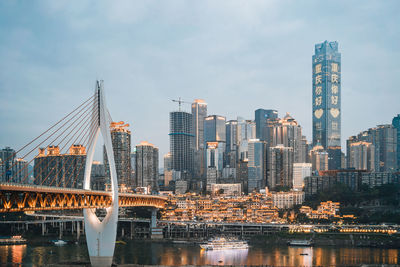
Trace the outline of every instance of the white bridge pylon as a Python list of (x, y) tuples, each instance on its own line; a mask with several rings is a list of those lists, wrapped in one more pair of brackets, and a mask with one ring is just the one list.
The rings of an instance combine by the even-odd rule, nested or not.
[(118, 218), (118, 185), (110, 129), (111, 120), (106, 106), (103, 88), (103, 81), (96, 81), (95, 98), (93, 109), (93, 115), (95, 120), (97, 120), (97, 130), (95, 127), (95, 135), (91, 144), (88, 145), (88, 149), (85, 168), (83, 189), (90, 190), (91, 173), (93, 158), (98, 137), (100, 132), (103, 138), (109, 164), (111, 180), (112, 200), (112, 206), (107, 208), (107, 213), (104, 219), (100, 221), (93, 209), (83, 209), (84, 217), (86, 238), (90, 259), (92, 266), (111, 266), (115, 247)]

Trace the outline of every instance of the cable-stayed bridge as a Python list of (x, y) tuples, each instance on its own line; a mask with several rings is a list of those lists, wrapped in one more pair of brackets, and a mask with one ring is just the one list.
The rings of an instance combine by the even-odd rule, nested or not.
[[(110, 128), (112, 121), (110, 114), (106, 106), (102, 81), (97, 81), (94, 94), (80, 105), (38, 136), (16, 151), (12, 151), (7, 155), (3, 155), (3, 160), (0, 164), (0, 212), (16, 212), (54, 210), (83, 209), (86, 236), (90, 259), (93, 266), (111, 266), (115, 245), (119, 207), (140, 207), (163, 208), (167, 200), (164, 196), (136, 194), (126, 192), (119, 192), (116, 168), (112, 143)], [(97, 141), (101, 133), (103, 138), (111, 190), (107, 191), (91, 190), (91, 176), (93, 159)], [(107, 212), (106, 216), (100, 221), (94, 212), (98, 208), (105, 208)], [(30, 169), (31, 163), (35, 166)]]

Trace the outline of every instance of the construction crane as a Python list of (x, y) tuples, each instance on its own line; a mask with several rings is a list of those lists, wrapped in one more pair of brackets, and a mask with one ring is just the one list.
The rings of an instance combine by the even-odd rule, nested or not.
[(188, 104), (192, 104), (190, 102), (184, 101), (180, 98), (182, 97), (179, 97), (178, 100), (172, 99), (173, 102), (177, 102), (179, 105), (179, 111), (181, 111), (181, 104), (183, 103)]

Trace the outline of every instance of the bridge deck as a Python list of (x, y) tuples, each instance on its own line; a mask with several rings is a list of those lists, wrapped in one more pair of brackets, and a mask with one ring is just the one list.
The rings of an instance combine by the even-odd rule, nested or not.
[[(0, 183), (0, 212), (14, 212), (29, 211), (52, 210), (82, 209), (85, 208), (104, 208), (112, 206), (111, 192), (79, 189), (29, 185), (24, 185), (12, 183)], [(148, 207), (163, 208), (168, 198), (160, 196), (124, 193), (119, 193), (119, 207), (133, 207), (137, 206)]]

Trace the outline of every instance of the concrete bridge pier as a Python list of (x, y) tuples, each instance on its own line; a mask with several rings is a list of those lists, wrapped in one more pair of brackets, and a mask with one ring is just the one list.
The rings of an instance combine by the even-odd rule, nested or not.
[(130, 239), (132, 240), (134, 236), (134, 226), (133, 219), (130, 224)]
[(59, 239), (62, 239), (63, 233), (63, 223), (61, 222), (59, 222)]
[(150, 232), (151, 230), (151, 239), (162, 239), (163, 237), (163, 229), (161, 228), (157, 228), (157, 209), (153, 208), (151, 211)]
[(76, 236), (77, 240), (79, 240), (81, 232), (80, 225), (81, 224), (80, 221), (76, 221)]
[(42, 222), (42, 236), (44, 236), (46, 231), (46, 226), (44, 222)]

